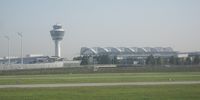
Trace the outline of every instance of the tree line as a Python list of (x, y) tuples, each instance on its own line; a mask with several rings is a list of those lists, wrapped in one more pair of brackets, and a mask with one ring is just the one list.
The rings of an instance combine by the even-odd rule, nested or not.
[(197, 55), (192, 57), (188, 56), (187, 58), (180, 58), (173, 56), (172, 56), (168, 58), (155, 57), (152, 55), (151, 55), (147, 57), (146, 62), (147, 65), (167, 65), (165, 64), (172, 65), (196, 65), (200, 64), (200, 57)]
[[(153, 65), (196, 65), (200, 64), (200, 56), (197, 55), (195, 56), (190, 57), (190, 56), (186, 58), (179, 58), (175, 56), (172, 56), (167, 58), (155, 57), (152, 55), (148, 56), (146, 59), (142, 59), (145, 61), (143, 63), (139, 63), (137, 64)], [(116, 56), (109, 57), (111, 56), (107, 55), (100, 55), (98, 56), (84, 56), (74, 57), (73, 60), (81, 60), (81, 65), (98, 64), (135, 64), (132, 62), (137, 61), (139, 60), (137, 59), (129, 58), (121, 60), (118, 60)]]
[(81, 60), (81, 65), (98, 64), (117, 64), (118, 62), (116, 61), (118, 61), (116, 56), (112, 57), (112, 59), (108, 56), (110, 55), (100, 55), (98, 56), (84, 56), (80, 57), (82, 56), (76, 57), (74, 57), (73, 60)]

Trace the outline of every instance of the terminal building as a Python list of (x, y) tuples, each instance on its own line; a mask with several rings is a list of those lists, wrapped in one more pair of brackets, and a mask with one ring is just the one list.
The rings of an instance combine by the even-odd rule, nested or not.
[(113, 59), (116, 58), (123, 63), (127, 61), (127, 59), (133, 59), (132, 65), (133, 64), (141, 64), (145, 63), (145, 59), (149, 56), (151, 55), (155, 57), (166, 58), (171, 58), (169, 57), (173, 56), (177, 57), (177, 52), (175, 51), (170, 47), (103, 47), (105, 48), (99, 47), (94, 47), (90, 48), (86, 47), (82, 47), (80, 53), (81, 56), (96, 56), (107, 55), (109, 56), (111, 60), (115, 60)]

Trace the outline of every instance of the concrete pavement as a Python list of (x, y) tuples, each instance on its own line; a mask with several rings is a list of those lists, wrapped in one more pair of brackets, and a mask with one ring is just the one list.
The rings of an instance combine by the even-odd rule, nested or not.
[(55, 84), (27, 84), (11, 85), (0, 85), (0, 88), (42, 88), (57, 87), (84, 87), (99, 86), (132, 86), (130, 85), (135, 86), (141, 85), (145, 86), (148, 85), (146, 86), (151, 85), (174, 85), (181, 84), (179, 85), (184, 84), (182, 85), (191, 84), (200, 84), (200, 81), (167, 81), (165, 82), (125, 82), (109, 83), (69, 83), (71, 84), (66, 83), (65, 85), (65, 83), (59, 84), (61, 83)]

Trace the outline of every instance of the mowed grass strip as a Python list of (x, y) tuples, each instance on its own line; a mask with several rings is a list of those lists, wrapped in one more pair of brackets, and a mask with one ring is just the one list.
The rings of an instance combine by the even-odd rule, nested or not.
[(91, 87), (78, 87), (58, 88), (11, 88), (1, 89), (0, 92), (0, 100), (51, 100), (199, 100), (200, 98), (200, 86), (199, 84), (197, 85), (167, 85), (147, 86), (119, 86)]
[(0, 85), (9, 84), (42, 84), (65, 83), (93, 83), (120, 82), (140, 82), (163, 81), (199, 81), (200, 79), (200, 72), (172, 72), (170, 73), (105, 73), (87, 74), (62, 74), (44, 75), (25, 75), (7, 76), (0, 76)]

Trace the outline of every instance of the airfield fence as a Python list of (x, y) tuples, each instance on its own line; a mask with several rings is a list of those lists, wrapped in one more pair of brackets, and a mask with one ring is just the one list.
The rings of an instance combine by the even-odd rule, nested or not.
[(100, 67), (88, 66), (70, 67), (64, 67), (50, 68), (32, 69), (26, 69), (8, 70), (0, 70), (0, 75), (18, 75), (35, 74), (67, 74), (90, 73), (132, 73), (149, 72), (200, 72), (200, 66), (198, 65), (191, 65), (187, 66), (184, 65), (180, 66), (144, 66), (126, 67)]

